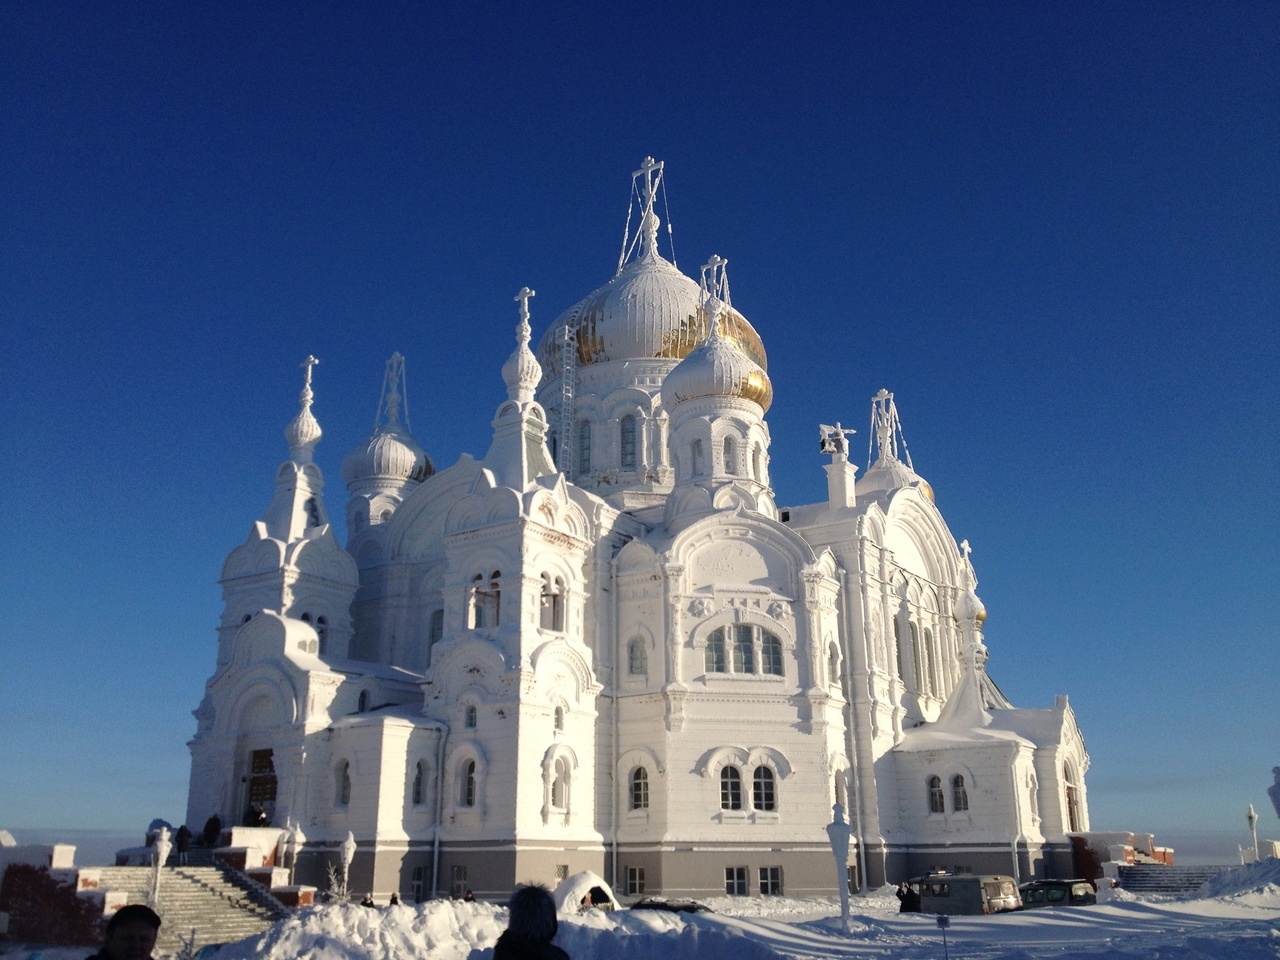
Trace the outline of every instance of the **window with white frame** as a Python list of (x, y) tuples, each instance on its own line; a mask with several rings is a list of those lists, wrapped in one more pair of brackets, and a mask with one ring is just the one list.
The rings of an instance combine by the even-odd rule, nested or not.
[(647, 770), (642, 767), (637, 767), (632, 771), (629, 781), (629, 806), (631, 810), (641, 810), (649, 808), (649, 780)]
[(736, 443), (732, 437), (725, 437), (723, 443), (723, 450), (724, 470), (727, 475), (737, 475), (737, 460)]
[(952, 779), (952, 786), (953, 808), (955, 812), (969, 811), (969, 802), (964, 775), (956, 774)]
[(419, 760), (416, 764), (414, 777), (412, 783), (412, 804), (416, 806), (423, 804), (424, 795), (425, 767), (424, 761)]
[(459, 770), (458, 801), (459, 806), (470, 808), (476, 806), (476, 762), (472, 758), (463, 762)]
[(725, 868), (725, 890), (727, 896), (748, 896), (747, 866), (730, 866)]
[(706, 673), (729, 673), (745, 675), (768, 675), (783, 676), (785, 672), (782, 651), (782, 641), (775, 635), (755, 624), (737, 623), (711, 631), (706, 638), (704, 656), (704, 665)]
[(720, 774), (721, 796), (721, 809), (734, 811), (741, 810), (743, 806), (741, 774), (737, 767), (730, 765), (723, 768)]
[(627, 866), (625, 874), (626, 890), (626, 895), (631, 896), (638, 896), (645, 893), (645, 867)]
[(569, 763), (563, 756), (555, 760), (553, 771), (553, 778), (551, 788), (551, 803), (553, 807), (563, 810), (568, 808), (569, 799), (570, 773)]
[(936, 775), (928, 778), (928, 792), (929, 812), (933, 814), (945, 813), (944, 797), (941, 779)]
[(752, 798), (753, 808), (758, 811), (772, 812), (776, 810), (775, 776), (773, 770), (767, 766), (761, 765), (756, 768), (753, 773)]
[(759, 886), (760, 894), (766, 896), (779, 896), (783, 894), (782, 875), (782, 866), (761, 866), (759, 870)]
[(639, 677), (647, 676), (647, 648), (645, 640), (641, 637), (635, 637), (628, 642), (628, 675)]
[(478, 713), (477, 708), (474, 704), (467, 704), (464, 709), (464, 726), (468, 729), (475, 729), (477, 726)]
[(722, 629), (717, 629), (709, 634), (707, 639), (704, 658), (705, 664), (705, 671), (709, 673), (722, 673), (727, 671), (724, 643), (724, 633)]
[(620, 422), (620, 467), (624, 470), (635, 470), (637, 466), (637, 425), (636, 418), (631, 415), (625, 415)]

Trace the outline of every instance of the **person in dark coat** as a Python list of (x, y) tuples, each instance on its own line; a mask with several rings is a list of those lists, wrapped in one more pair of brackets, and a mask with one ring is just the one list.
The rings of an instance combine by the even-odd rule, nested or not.
[(509, 902), (509, 918), (507, 930), (500, 936), (494, 948), (493, 960), (569, 960), (568, 954), (551, 942), (558, 930), (555, 903), (550, 891), (542, 884), (517, 887)]
[(209, 817), (203, 829), (202, 835), (206, 847), (215, 847), (221, 835), (222, 825), (219, 815), (216, 812)]
[(142, 904), (128, 904), (119, 908), (107, 924), (103, 948), (86, 960), (151, 960), (161, 920), (155, 912)]
[(192, 831), (184, 824), (179, 827), (175, 837), (175, 845), (178, 856), (178, 865), (185, 866), (188, 862), (188, 852), (191, 844), (192, 836)]

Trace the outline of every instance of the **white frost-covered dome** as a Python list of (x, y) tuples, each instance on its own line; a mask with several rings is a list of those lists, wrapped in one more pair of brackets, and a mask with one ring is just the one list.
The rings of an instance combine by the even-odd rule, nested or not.
[(410, 480), (420, 482), (433, 474), (434, 468), (429, 458), (412, 436), (396, 425), (388, 424), (375, 431), (368, 439), (351, 450), (342, 462), (341, 470), (344, 483), (349, 485), (360, 480), (374, 479), (383, 480)]
[[(765, 370), (735, 343), (717, 331), (692, 350), (665, 378), (662, 389), (663, 403), (669, 409), (682, 401), (706, 397), (733, 397), (754, 401), (766, 412), (772, 401), (772, 387)], [(722, 308), (720, 323), (724, 324), (726, 315)]]
[(915, 485), (919, 485), (922, 492), (932, 501), (935, 497), (931, 486), (908, 465), (896, 459), (882, 458), (873, 465), (855, 484), (856, 495), (861, 498), (871, 498), (892, 493), (897, 490)]
[[(687, 356), (708, 334), (708, 324), (701, 306), (703, 295), (698, 283), (686, 276), (656, 252), (656, 215), (649, 224), (648, 236), (639, 256), (626, 265), (616, 276), (561, 315), (541, 338), (536, 355), (543, 369), (542, 386), (560, 376), (565, 326), (576, 325), (577, 363), (581, 366), (624, 360), (657, 358), (679, 360)], [(750, 323), (739, 313), (730, 307), (721, 317), (723, 334), (763, 370), (768, 368), (764, 344)]]

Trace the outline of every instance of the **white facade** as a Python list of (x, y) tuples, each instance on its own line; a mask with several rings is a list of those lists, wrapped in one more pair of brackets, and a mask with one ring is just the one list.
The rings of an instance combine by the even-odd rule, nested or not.
[(313, 451), (321, 432), (311, 413), (311, 364), (271, 506), (225, 563), (217, 665), (197, 714), (187, 822), (198, 827), (213, 811), (232, 823), (255, 801), (302, 845), (297, 880), (318, 883), (349, 830), (359, 843), (351, 888), (424, 896), (471, 888), (480, 896), (502, 896), (517, 882), (594, 869), (622, 894), (831, 893), (835, 882), (825, 831), (835, 800), (850, 808), (850, 870), (859, 882), (878, 884), (941, 866), (1021, 875), (1071, 873), (1069, 833), (1088, 829), (1084, 744), (1065, 696), (1048, 709), (1014, 709), (987, 676), (975, 575), (906, 455), (891, 394), (874, 398), (875, 461), (857, 481), (840, 425), (823, 428), (828, 501), (779, 509), (770, 483), (767, 360), (759, 335), (730, 303), (723, 261), (713, 257), (698, 284), (659, 255), (654, 201), (662, 166), (646, 161), (640, 172), (641, 228), (614, 279), (560, 316), (531, 352), (527, 289), (488, 453), (436, 472), (400, 417), (403, 361), (389, 361), (378, 428), (344, 460), (349, 542), (342, 548), (329, 527)]

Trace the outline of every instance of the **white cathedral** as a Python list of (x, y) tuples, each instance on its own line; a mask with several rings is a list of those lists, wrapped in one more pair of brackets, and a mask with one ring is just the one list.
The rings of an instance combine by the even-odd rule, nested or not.
[(882, 390), (871, 402), (872, 462), (858, 480), (841, 426), (821, 428), (828, 499), (779, 508), (770, 479), (768, 411), (772, 394), (761, 336), (731, 303), (722, 259), (712, 257), (697, 283), (658, 253), (662, 165), (646, 159), (632, 186), (640, 229), (624, 241), (617, 275), (559, 316), (532, 352), (526, 288), (487, 453), (438, 471), (408, 430), (401, 356), (388, 361), (376, 429), (343, 460), (348, 538), (345, 549), (332, 533), (313, 452), (322, 432), (312, 413), (312, 358), (271, 503), (224, 565), (216, 666), (196, 715), (187, 823), (198, 826), (214, 812), (232, 824), (257, 803), (296, 846), (297, 881), (321, 885), (349, 832), (357, 843), (350, 888), (419, 899), (472, 889), (479, 898), (505, 896), (517, 881), (550, 882), (588, 868), (608, 878), (619, 895), (831, 895), (838, 880), (825, 830), (838, 803), (849, 815), (848, 883), (856, 890), (936, 869), (1073, 877), (1071, 833), (1088, 829), (1085, 746), (1065, 695), (1048, 708), (1015, 709), (986, 674), (985, 617), (966, 543), (958, 546), (904, 448), (893, 396)]

